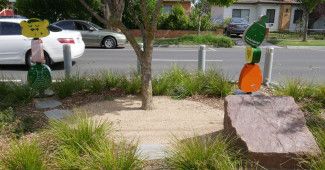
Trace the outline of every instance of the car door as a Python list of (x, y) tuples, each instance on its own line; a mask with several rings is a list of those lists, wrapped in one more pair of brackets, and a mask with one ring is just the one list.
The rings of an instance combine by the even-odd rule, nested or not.
[(0, 22), (0, 63), (5, 64), (23, 64), (25, 60), (25, 54), (28, 49), (29, 49), (30, 45), (30, 39), (27, 38), (21, 35), (21, 28), (19, 24), (18, 23), (8, 22)]
[(85, 43), (88, 45), (94, 45), (98, 46), (99, 45), (101, 40), (100, 39), (100, 35), (98, 34), (98, 30), (92, 26), (84, 22), (78, 22), (78, 21), (74, 24), (76, 24), (76, 28), (78, 28), (78, 26), (81, 30), (82, 29), (83, 40), (87, 42)]

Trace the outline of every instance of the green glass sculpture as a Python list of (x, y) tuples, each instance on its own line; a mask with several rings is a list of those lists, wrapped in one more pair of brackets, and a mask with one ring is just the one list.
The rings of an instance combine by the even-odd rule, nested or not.
[(249, 45), (255, 48), (261, 45), (265, 38), (266, 32), (266, 26), (267, 16), (262, 16), (259, 21), (255, 22), (250, 26), (247, 29), (244, 34), (244, 41)]
[(51, 71), (49, 67), (47, 65), (39, 63), (34, 64), (28, 72), (27, 78), (28, 82), (28, 83), (32, 88), (39, 91), (40, 95), (43, 95), (45, 90), (51, 86), (52, 80), (51, 75)]

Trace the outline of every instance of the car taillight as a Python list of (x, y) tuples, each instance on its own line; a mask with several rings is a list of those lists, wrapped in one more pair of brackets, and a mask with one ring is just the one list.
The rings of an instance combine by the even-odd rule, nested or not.
[(75, 42), (73, 38), (58, 38), (58, 41), (63, 44), (75, 44)]

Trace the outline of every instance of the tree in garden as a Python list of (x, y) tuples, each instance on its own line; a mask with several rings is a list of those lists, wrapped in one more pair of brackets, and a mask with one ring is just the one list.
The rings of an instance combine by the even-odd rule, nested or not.
[(7, 5), (8, 0), (0, 0), (0, 10), (6, 7)]
[(301, 9), (303, 10), (304, 20), (304, 28), (303, 41), (307, 41), (308, 32), (308, 28), (309, 18), (310, 13), (312, 13), (317, 6), (318, 5), (322, 3), (323, 2), (325, 2), (325, 0), (299, 0), (297, 1), (301, 3)]
[(211, 7), (211, 5), (224, 6), (228, 6), (234, 3), (237, 0), (192, 0), (193, 5), (194, 3), (194, 8), (193, 13), (195, 17), (195, 18), (198, 22), (197, 28), (198, 34), (200, 34), (202, 26), (202, 20), (204, 17), (208, 17), (208, 19), (210, 19)]
[[(79, 0), (84, 7), (97, 19), (102, 23), (106, 22), (110, 25), (119, 29), (124, 33), (134, 50), (140, 63), (141, 67), (141, 75), (142, 87), (141, 91), (142, 97), (142, 108), (146, 110), (153, 108), (152, 89), (152, 70), (151, 66), (153, 49), (153, 42), (155, 37), (155, 33), (157, 29), (157, 25), (158, 19), (161, 13), (161, 9), (163, 0), (102, 0), (103, 5), (108, 5), (110, 13), (110, 17), (106, 18), (98, 14), (99, 13), (84, 1), (86, 0)], [(141, 49), (134, 36), (130, 33), (128, 28), (123, 24), (122, 17), (125, 9), (132, 13), (132, 18), (133, 22), (137, 25), (140, 30), (144, 46), (143, 49)], [(212, 3), (218, 5), (228, 5), (235, 0), (208, 0)], [(128, 4), (128, 8), (126, 9), (126, 3)]]
[[(91, 20), (92, 16), (93, 15), (89, 14), (87, 10), (83, 8), (80, 8), (80, 2), (77, 0), (17, 0), (15, 6), (15, 8), (18, 14), (21, 15), (25, 16), (29, 18), (35, 18), (46, 19), (52, 22), (65, 19), (74, 19)], [(102, 8), (103, 8), (101, 5), (100, 0), (86, 0), (86, 1), (92, 8), (96, 10), (100, 13), (103, 13)]]

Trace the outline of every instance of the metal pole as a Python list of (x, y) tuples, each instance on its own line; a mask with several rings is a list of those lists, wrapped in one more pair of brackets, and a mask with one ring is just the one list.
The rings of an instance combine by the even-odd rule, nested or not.
[(271, 82), (272, 75), (273, 59), (274, 53), (274, 49), (272, 46), (271, 48), (267, 48), (266, 51), (264, 67), (263, 79), (263, 83), (265, 86), (269, 86)]
[[(141, 74), (141, 64), (138, 58), (137, 59), (137, 70), (138, 74)], [(139, 45), (142, 51), (143, 51), (144, 47), (143, 48), (143, 43), (139, 43)]]
[(206, 45), (200, 45), (199, 49), (198, 58), (198, 71), (202, 71), (203, 73), (205, 72), (206, 64)]
[(72, 69), (72, 65), (71, 50), (71, 46), (66, 44), (63, 47), (64, 63), (65, 74), (66, 78), (69, 78), (71, 74)]

